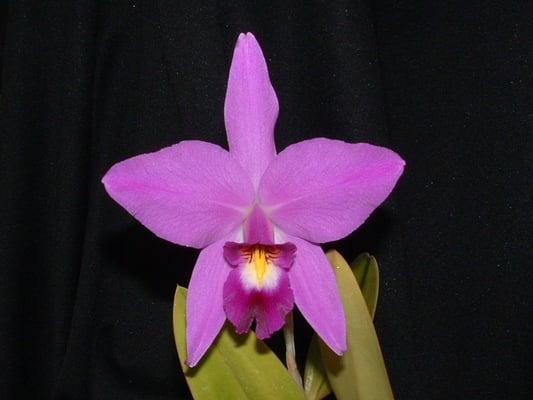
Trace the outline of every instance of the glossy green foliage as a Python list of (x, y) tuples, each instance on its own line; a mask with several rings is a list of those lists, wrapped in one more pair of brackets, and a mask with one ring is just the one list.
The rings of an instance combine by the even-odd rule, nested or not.
[(314, 333), (309, 348), (306, 360), (304, 378), (304, 388), (307, 400), (318, 400), (322, 399), (331, 393), (331, 388), (327, 379), (326, 372), (322, 363), (319, 341), (320, 341), (319, 337)]
[(368, 310), (373, 320), (376, 311), (379, 291), (379, 271), (377, 262), (375, 258), (367, 253), (363, 253), (356, 258), (350, 265), (361, 291), (367, 305)]
[(185, 319), (186, 289), (178, 286), (174, 297), (173, 322), (175, 340), (181, 366), (192, 394), (195, 400), (212, 400), (243, 399), (266, 400), (277, 399), (281, 400), (304, 399), (304, 394), (274, 353), (250, 331), (247, 335), (236, 335), (230, 326), (225, 326), (208, 352), (196, 367), (190, 368), (185, 364), (186, 356)]
[(337, 399), (342, 400), (352, 399), (361, 400), (392, 400), (393, 396), (375, 329), (364, 298), (354, 275), (350, 267), (341, 255), (335, 251), (329, 251), (327, 255), (335, 273), (339, 287), (346, 317), (348, 350), (342, 356), (338, 356), (329, 349), (324, 343), (320, 341), (320, 348), (323, 364), (325, 368), (329, 383)]
[[(320, 339), (314, 333), (310, 344), (305, 365), (304, 386), (306, 398), (310, 400), (318, 400), (322, 399), (332, 392), (322, 361), (319, 344)], [(356, 258), (350, 265), (352, 271), (356, 278), (364, 298), (367, 305), (368, 311), (373, 319), (376, 312), (379, 290), (379, 271), (377, 262), (375, 258), (367, 253), (363, 253)]]

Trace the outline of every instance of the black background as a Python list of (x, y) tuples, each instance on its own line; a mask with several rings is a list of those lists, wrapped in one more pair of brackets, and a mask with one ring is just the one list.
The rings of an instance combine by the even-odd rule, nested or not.
[[(529, 1), (410, 1), (262, 2), (206, 1), (192, 7), (193, 2), (159, 1), (15, 1), (2, 4), (2, 53), (0, 175), (0, 399), (172, 399), (189, 397), (178, 367), (171, 330), (171, 303), (176, 283), (186, 285), (197, 253), (162, 241), (143, 228), (105, 194), (99, 180), (112, 163), (186, 139), (201, 139), (224, 145), (223, 102), (231, 52), (239, 32), (253, 31), (263, 47), (281, 106), (276, 135), (279, 150), (299, 140), (319, 136), (385, 145), (399, 152), (407, 162), (406, 172), (393, 196), (355, 233), (335, 246), (349, 259), (366, 250), (378, 256), (382, 278), (376, 325), (397, 399), (533, 399), (531, 376), (531, 166), (533, 115), (533, 6)], [(302, 319), (296, 320), (304, 341), (296, 349), (303, 358), (309, 334)]]

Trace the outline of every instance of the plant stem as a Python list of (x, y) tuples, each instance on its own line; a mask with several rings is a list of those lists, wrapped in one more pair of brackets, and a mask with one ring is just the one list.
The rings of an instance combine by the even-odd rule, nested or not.
[(299, 386), (303, 388), (302, 379), (297, 366), (295, 354), (294, 327), (293, 316), (292, 312), (289, 312), (286, 317), (285, 325), (283, 329), (286, 349), (286, 365), (289, 372)]

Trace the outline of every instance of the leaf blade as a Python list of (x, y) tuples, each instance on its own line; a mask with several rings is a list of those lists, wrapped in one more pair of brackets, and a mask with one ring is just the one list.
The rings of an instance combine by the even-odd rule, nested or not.
[(321, 355), (329, 382), (338, 400), (348, 399), (367, 400), (393, 400), (393, 396), (380, 347), (368, 308), (354, 275), (344, 258), (337, 251), (329, 251), (327, 255), (336, 275), (339, 288), (345, 311), (347, 327), (347, 333), (348, 351), (342, 356), (338, 356), (334, 353), (321, 341), (320, 346)]
[[(315, 334), (313, 334), (306, 359), (304, 379), (304, 389), (308, 400), (321, 400), (333, 391), (327, 379), (326, 372), (322, 363), (319, 344), (320, 338)], [(374, 318), (376, 310), (379, 292), (379, 271), (377, 262), (375, 258), (367, 253), (361, 253), (350, 265), (350, 266), (360, 288), (366, 303), (370, 315)]]
[(185, 318), (186, 288), (177, 286), (174, 300), (173, 319), (174, 335), (180, 363), (191, 392), (196, 400), (249, 399), (268, 400), (274, 398), (282, 400), (299, 399), (304, 399), (303, 393), (273, 352), (251, 332), (246, 335), (237, 335), (226, 325), (217, 339), (198, 366), (192, 369), (186, 365)]
[(367, 253), (362, 253), (349, 265), (354, 274), (368, 308), (370, 314), (373, 320), (376, 311), (379, 293), (379, 270), (377, 262), (375, 258)]
[(312, 337), (307, 355), (304, 376), (304, 388), (307, 400), (318, 400), (322, 399), (332, 392), (331, 388), (327, 379), (326, 372), (322, 363), (319, 344), (319, 337), (315, 333)]

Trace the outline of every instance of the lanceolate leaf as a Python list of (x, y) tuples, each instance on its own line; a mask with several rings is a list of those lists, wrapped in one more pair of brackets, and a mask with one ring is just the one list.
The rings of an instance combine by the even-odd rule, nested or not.
[(322, 399), (331, 393), (331, 388), (327, 379), (326, 372), (322, 363), (319, 344), (319, 337), (315, 334), (314, 334), (311, 341), (308, 352), (305, 366), (304, 381), (304, 388), (307, 400), (318, 400)]
[(367, 253), (363, 253), (358, 256), (351, 264), (350, 266), (355, 276), (367, 305), (368, 310), (372, 318), (374, 318), (376, 310), (379, 291), (379, 274), (378, 265), (376, 259)]
[[(308, 400), (318, 400), (322, 399), (331, 393), (331, 387), (327, 379), (326, 372), (322, 363), (319, 345), (319, 340), (318, 335), (314, 334), (311, 341), (305, 366), (304, 387)], [(376, 259), (367, 253), (363, 253), (352, 262), (350, 266), (356, 278), (363, 296), (366, 302), (369, 312), (373, 318), (375, 314), (377, 304), (379, 287), (379, 274), (378, 265)]]
[(240, 336), (234, 333), (231, 327), (225, 326), (219, 336), (206, 355), (198, 365), (192, 369), (186, 366), (185, 317), (186, 289), (178, 286), (174, 297), (173, 323), (175, 340), (181, 366), (192, 394), (195, 400), (202, 400), (251, 399), (264, 400), (277, 399), (281, 400), (304, 399), (304, 393), (298, 386), (277, 357), (262, 341), (258, 340), (253, 332)]
[(327, 255), (336, 275), (345, 311), (347, 326), (347, 338), (348, 350), (342, 357), (336, 356), (324, 343), (320, 342), (320, 351), (329, 382), (338, 400), (352, 399), (363, 400), (392, 400), (393, 396), (376, 333), (364, 298), (354, 276), (348, 264), (338, 252), (330, 251)]

